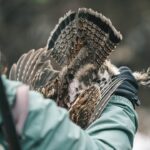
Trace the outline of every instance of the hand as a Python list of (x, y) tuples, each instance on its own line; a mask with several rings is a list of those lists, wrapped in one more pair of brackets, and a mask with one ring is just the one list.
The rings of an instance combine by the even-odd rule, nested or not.
[(140, 101), (139, 101), (137, 93), (138, 93), (138, 85), (136, 80), (132, 74), (131, 68), (130, 70), (128, 67), (122, 66), (124, 67), (120, 67), (119, 69), (120, 73), (118, 76), (122, 78), (126, 78), (124, 82), (117, 88), (114, 94), (117, 95), (122, 96), (128, 99), (132, 102), (132, 103), (135, 108), (135, 105), (139, 106), (140, 105)]

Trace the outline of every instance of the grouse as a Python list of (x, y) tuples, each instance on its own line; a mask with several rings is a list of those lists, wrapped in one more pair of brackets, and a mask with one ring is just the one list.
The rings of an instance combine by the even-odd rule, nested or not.
[[(58, 105), (67, 109), (70, 115), (71, 120), (84, 129), (88, 127), (95, 119), (99, 117), (108, 102), (110, 97), (119, 85), (125, 80), (118, 77), (119, 69), (110, 62), (108, 58), (111, 53), (122, 40), (122, 34), (116, 30), (109, 19), (102, 15), (102, 14), (87, 8), (79, 8), (77, 12), (70, 11), (63, 17), (59, 19), (59, 22), (51, 33), (46, 46), (37, 50), (31, 50), (21, 56), (17, 63), (13, 65), (10, 71), (9, 78), (12, 80), (18, 80), (29, 85), (31, 89), (41, 92), (44, 96), (55, 100)], [(150, 68), (148, 71), (143, 73), (135, 72), (133, 74), (139, 84), (150, 86)]]

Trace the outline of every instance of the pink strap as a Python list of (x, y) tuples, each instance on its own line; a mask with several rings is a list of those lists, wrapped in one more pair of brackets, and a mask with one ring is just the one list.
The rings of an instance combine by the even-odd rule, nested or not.
[(17, 90), (16, 95), (16, 99), (15, 106), (13, 108), (12, 112), (16, 128), (18, 134), (21, 135), (22, 131), (22, 130), (24, 126), (25, 121), (28, 114), (28, 106), (29, 108), (28, 99), (28, 95), (29, 87), (25, 85), (20, 86)]

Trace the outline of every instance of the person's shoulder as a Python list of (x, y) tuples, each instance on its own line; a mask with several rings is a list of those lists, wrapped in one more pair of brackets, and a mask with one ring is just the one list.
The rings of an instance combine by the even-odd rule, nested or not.
[(16, 87), (21, 85), (22, 83), (19, 81), (15, 81), (7, 79), (6, 75), (3, 75), (1, 76), (4, 86), (8, 87), (6, 88), (12, 87)]
[(19, 86), (23, 85), (24, 84), (18, 81), (12, 81), (8, 79), (6, 79), (8, 78), (4, 75), (1, 76), (3, 82), (3, 86), (4, 84), (6, 94), (9, 100), (9, 101), (13, 101), (14, 98), (16, 94), (16, 92)]

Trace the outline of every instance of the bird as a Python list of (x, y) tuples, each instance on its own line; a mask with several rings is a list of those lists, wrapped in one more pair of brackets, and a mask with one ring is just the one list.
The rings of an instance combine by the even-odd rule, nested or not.
[[(110, 62), (109, 57), (112, 52), (122, 40), (122, 35), (113, 25), (110, 20), (100, 13), (91, 9), (85, 8), (79, 8), (77, 12), (71, 11), (67, 12), (64, 16), (60, 18), (58, 23), (52, 31), (45, 47), (35, 50), (33, 49), (22, 55), (16, 63), (12, 65), (9, 75), (9, 79), (21, 81), (30, 86), (30, 89), (38, 91), (46, 97), (54, 100), (58, 106), (62, 107), (68, 110), (70, 119), (82, 128), (85, 129), (95, 120), (101, 115), (111, 96), (118, 86), (125, 80), (118, 77), (119, 69)], [(139, 84), (146, 86), (150, 86), (150, 68), (145, 72), (134, 72), (133, 75), (135, 77)]]

